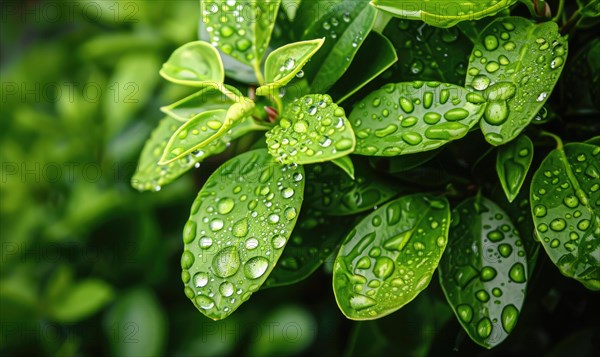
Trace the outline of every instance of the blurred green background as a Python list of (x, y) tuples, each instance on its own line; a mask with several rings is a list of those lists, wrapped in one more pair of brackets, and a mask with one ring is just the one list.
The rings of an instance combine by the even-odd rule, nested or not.
[[(138, 193), (128, 185), (143, 143), (161, 116), (158, 108), (187, 95), (189, 90), (162, 82), (157, 71), (175, 48), (198, 37), (199, 1), (26, 1), (1, 1), (1, 70), (0, 158), (1, 166), (0, 355), (5, 356), (69, 356), (92, 355), (138, 356), (301, 355), (446, 355), (456, 351), (467, 354), (491, 354), (471, 344), (458, 326), (435, 283), (413, 303), (392, 316), (373, 322), (354, 324), (344, 318), (336, 307), (326, 266), (302, 284), (258, 292), (232, 316), (218, 323), (207, 319), (184, 297), (180, 274), (181, 231), (202, 180), (230, 154), (226, 152), (157, 193)], [(550, 266), (548, 279), (561, 279), (554, 291), (542, 288), (535, 292), (512, 337), (491, 355), (520, 354), (531, 349), (560, 354), (577, 346), (582, 353), (594, 350), (591, 344), (598, 331), (590, 322), (592, 314), (570, 299), (592, 299), (577, 284), (560, 277)]]

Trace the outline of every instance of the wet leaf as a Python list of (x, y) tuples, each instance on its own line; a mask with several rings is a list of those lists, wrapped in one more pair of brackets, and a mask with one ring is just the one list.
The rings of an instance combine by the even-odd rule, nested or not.
[(313, 1), (303, 1), (298, 10), (295, 22), (296, 26), (301, 26), (300, 37), (305, 40), (309, 40), (317, 38), (325, 38), (325, 42), (320, 50), (315, 54), (310, 62), (304, 68), (305, 77), (310, 84), (312, 93), (325, 93), (347, 70), (374, 24), (376, 12), (369, 4), (368, 0), (341, 0), (333, 2)]
[(356, 154), (374, 156), (392, 156), (422, 152), (435, 149), (451, 141), (463, 138), (479, 120), (483, 112), (482, 97), (463, 88), (455, 85), (436, 82), (404, 82), (406, 83), (389, 84), (373, 92), (356, 104), (349, 118), (357, 136)]
[(496, 146), (502, 145), (514, 139), (527, 126), (540, 110), (550, 95), (560, 75), (567, 56), (567, 41), (559, 33), (557, 23), (551, 22), (536, 24), (524, 18), (517, 17), (497, 18), (483, 31), (471, 54), (466, 80), (467, 87), (472, 89), (483, 95), (487, 102), (481, 127), (487, 141)]
[(275, 162), (264, 148), (242, 154), (228, 161), (212, 174), (198, 195), (192, 206), (190, 218), (185, 226), (183, 236), (185, 247), (181, 258), (182, 278), (185, 285), (185, 294), (204, 315), (215, 320), (227, 317), (260, 288), (277, 262), (291, 234), (299, 214), (304, 194), (304, 171), (302, 166), (285, 166)]
[(339, 103), (347, 99), (374, 79), (395, 63), (398, 59), (396, 52), (392, 43), (384, 36), (375, 32), (370, 32), (352, 62), (345, 75), (340, 78), (333, 87), (328, 90), (328, 93)]
[(257, 95), (266, 95), (273, 92), (277, 89), (284, 86), (293, 79), (296, 75), (319, 49), (323, 46), (324, 39), (316, 39), (316, 40), (296, 42), (284, 46), (277, 49), (268, 55), (265, 65), (265, 78), (266, 84), (260, 87), (256, 91)]
[(531, 141), (526, 135), (522, 134), (514, 140), (502, 146), (498, 150), (496, 164), (496, 169), (500, 182), (508, 200), (511, 202), (516, 198), (525, 180), (533, 158), (534, 149)]
[(372, 5), (378, 9), (404, 19), (421, 20), (428, 24), (439, 27), (450, 27), (455, 25), (459, 22), (467, 20), (476, 20), (487, 16), (491, 16), (515, 3), (518, 0), (496, 0), (474, 1), (464, 1), (452, 2), (441, 0), (425, 1), (417, 2), (410, 0), (373, 0)]
[(446, 297), (460, 323), (474, 342), (486, 348), (494, 347), (506, 339), (515, 326), (523, 304), (527, 283), (527, 275), (528, 267), (522, 242), (507, 214), (493, 202), (483, 197), (467, 199), (453, 210), (448, 247), (440, 263), (439, 272), (440, 281)]
[[(241, 100), (243, 96), (238, 90), (231, 86), (225, 85), (216, 87), (212, 85), (204, 85), (199, 91), (168, 106), (161, 107), (161, 111), (173, 118), (184, 122), (204, 112), (219, 109), (228, 109), (236, 102)], [(238, 99), (235, 101), (226, 95), (223, 91), (227, 91), (234, 94), (233, 97)]]
[(294, 229), (288, 243), (277, 264), (263, 285), (264, 288), (284, 286), (296, 283), (307, 278), (321, 266), (326, 259), (332, 255), (350, 229), (350, 225), (354, 219), (349, 217), (335, 217), (327, 216), (323, 213), (309, 208), (303, 208), (298, 223)]
[(269, 152), (279, 161), (283, 163), (307, 164), (327, 161), (342, 157), (352, 153), (356, 143), (353, 130), (345, 115), (344, 109), (333, 103), (329, 95), (316, 94), (303, 97), (288, 105), (277, 126), (273, 127), (266, 135)]
[(350, 178), (354, 179), (355, 177), (354, 171), (355, 173), (354, 166), (352, 160), (349, 155), (332, 160), (331, 162), (347, 173)]
[(191, 86), (201, 87), (210, 84), (215, 85), (224, 82), (224, 68), (218, 52), (214, 47), (207, 43), (202, 41), (194, 41), (186, 44), (175, 50), (166, 63), (163, 64), (160, 74), (166, 79), (174, 83)]
[(239, 61), (255, 68), (259, 67), (270, 41), (281, 0), (259, 0), (255, 1), (241, 0), (217, 0), (202, 2), (202, 18), (209, 36), (210, 42), (226, 54), (231, 56)]
[(342, 244), (334, 265), (333, 285), (337, 303), (344, 315), (353, 320), (371, 320), (390, 314), (408, 303), (427, 287), (442, 255), (447, 243), (450, 214), (449, 204), (446, 200), (430, 196), (418, 194), (403, 197), (382, 206), (362, 220), (350, 233)]
[(600, 249), (600, 146), (580, 143), (573, 143), (554, 150), (546, 157), (534, 175), (531, 185), (531, 207), (536, 231), (547, 254), (563, 275), (576, 279), (590, 290), (600, 290), (600, 257), (598, 253)]
[(335, 216), (350, 215), (368, 210), (387, 201), (398, 194), (401, 190), (381, 175), (372, 171), (365, 162), (355, 160), (355, 179), (353, 179), (332, 164), (327, 163), (307, 166), (306, 171), (307, 176), (306, 199), (316, 209)]

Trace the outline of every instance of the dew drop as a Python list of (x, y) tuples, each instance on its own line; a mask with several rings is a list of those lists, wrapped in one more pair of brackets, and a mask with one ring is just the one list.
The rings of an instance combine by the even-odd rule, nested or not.
[(244, 269), (244, 273), (247, 278), (252, 279), (256, 279), (262, 276), (266, 271), (269, 265), (269, 261), (266, 258), (258, 256), (259, 257), (254, 257), (248, 260), (245, 264)]

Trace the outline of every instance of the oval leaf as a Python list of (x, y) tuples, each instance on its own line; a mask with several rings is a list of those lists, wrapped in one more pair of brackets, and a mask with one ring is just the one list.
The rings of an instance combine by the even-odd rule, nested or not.
[(440, 282), (446, 297), (460, 323), (473, 341), (486, 348), (491, 348), (502, 342), (514, 329), (524, 301), (527, 282), (527, 262), (523, 245), (514, 226), (505, 212), (493, 202), (483, 197), (467, 199), (453, 210), (449, 244), (440, 264), (439, 272)]
[(161, 76), (174, 83), (200, 87), (209, 84), (216, 84), (224, 82), (224, 68), (218, 52), (214, 47), (207, 43), (202, 41), (194, 41), (186, 44), (175, 50), (166, 63), (164, 63), (160, 72)]
[(473, 48), (467, 73), (466, 84), (483, 95), (488, 102), (485, 109), (484, 118), (481, 122), (481, 128), (488, 142), (497, 146), (511, 141), (527, 126), (540, 110), (550, 95), (560, 75), (567, 57), (567, 40), (559, 35), (557, 23), (551, 22), (535, 24), (526, 19), (518, 17), (507, 17), (494, 20), (480, 35), (480, 39)]
[(281, 47), (269, 54), (266, 60), (265, 67), (265, 78), (266, 84), (260, 87), (256, 91), (257, 95), (266, 95), (273, 92), (277, 89), (284, 86), (294, 78), (295, 76), (310, 59), (323, 45), (324, 39), (317, 39), (315, 40), (305, 41), (292, 43)]
[(327, 161), (348, 155), (353, 151), (356, 143), (353, 130), (345, 115), (344, 109), (333, 103), (331, 97), (327, 95), (316, 94), (303, 97), (289, 104), (278, 124), (266, 133), (268, 149), (271, 154), (282, 163), (308, 164)]
[(241, 62), (253, 67), (258, 68), (268, 47), (280, 4), (282, 0), (238, 0), (234, 1), (228, 0), (216, 0), (212, 1), (202, 1), (201, 6), (203, 22), (209, 35), (210, 43), (215, 45), (226, 54), (231, 56)]
[(552, 151), (544, 160), (534, 175), (531, 185), (531, 206), (536, 231), (547, 254), (563, 275), (576, 279), (591, 290), (600, 290), (600, 208), (600, 146), (580, 143), (573, 143)]
[(497, 153), (496, 168), (500, 182), (508, 200), (511, 202), (516, 198), (526, 178), (530, 166), (532, 162), (534, 149), (533, 144), (529, 138), (525, 135), (520, 135), (518, 138), (499, 148)]
[(446, 246), (450, 216), (450, 210), (447, 200), (425, 195), (409, 195), (384, 205), (366, 217), (355, 227), (342, 244), (334, 265), (333, 278), (333, 287), (337, 303), (344, 315), (353, 320), (371, 320), (387, 315), (397, 310), (415, 298), (429, 283)]
[(449, 142), (464, 137), (479, 120), (483, 112), (482, 97), (463, 88), (455, 85), (436, 82), (406, 82), (386, 85), (368, 95), (355, 106), (349, 118), (356, 133), (357, 139), (356, 154), (375, 156), (391, 156), (421, 152), (434, 149)]
[(304, 172), (302, 166), (282, 166), (276, 163), (264, 148), (242, 154), (226, 162), (210, 176), (192, 206), (190, 218), (185, 226), (183, 236), (185, 247), (181, 260), (182, 274), (186, 295), (204, 315), (215, 320), (227, 317), (260, 288), (277, 262), (296, 222), (303, 199), (304, 183)]
[(350, 178), (353, 179), (355, 178), (355, 171), (354, 166), (352, 160), (349, 155), (332, 160), (331, 162), (347, 173)]
[[(204, 85), (199, 91), (168, 106), (161, 107), (161, 111), (173, 118), (184, 122), (204, 112), (219, 109), (229, 109), (235, 102), (240, 101), (243, 96), (236, 88), (226, 85), (223, 87), (211, 85)], [(224, 93), (226, 91), (232, 94), (237, 100), (235, 101)]]
[(73, 323), (86, 318), (95, 313), (113, 299), (114, 295), (114, 291), (112, 287), (102, 280), (92, 279), (87, 279), (72, 286), (63, 293), (49, 308), (49, 312), (53, 320), (59, 321), (65, 323)]
[(487, 16), (491, 16), (515, 3), (518, 0), (492, 0), (464, 1), (452, 2), (445, 0), (416, 1), (410, 0), (372, 0), (371, 4), (378, 9), (404, 19), (421, 20), (428, 24), (438, 27), (450, 27), (455, 25), (459, 22), (469, 20), (476, 20)]

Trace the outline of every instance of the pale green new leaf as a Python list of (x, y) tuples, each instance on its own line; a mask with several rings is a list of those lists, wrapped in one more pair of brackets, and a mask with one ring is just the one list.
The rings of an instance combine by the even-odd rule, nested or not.
[(372, 0), (371, 4), (378, 9), (389, 13), (397, 17), (415, 20), (421, 20), (428, 24), (438, 27), (451, 27), (462, 21), (471, 20), (476, 20), (487, 16), (491, 16), (515, 3), (518, 0), (483, 0), (471, 1), (461, 0), (457, 1), (437, 0), (418, 1), (408, 0)]
[(382, 317), (397, 310), (411, 301), (428, 286), (448, 241), (448, 230), (450, 222), (450, 210), (447, 200), (425, 195), (417, 194), (402, 197), (380, 207), (361, 221), (351, 232), (342, 244), (334, 264), (333, 279), (333, 288), (338, 305), (346, 317), (355, 320), (370, 320)]
[(563, 275), (576, 279), (590, 290), (600, 290), (600, 146), (581, 143), (573, 143), (554, 150), (548, 155), (534, 175), (530, 189), (531, 206), (536, 232), (547, 254)]
[(169, 81), (179, 84), (197, 87), (202, 87), (208, 85), (218, 85), (224, 81), (224, 70), (222, 62), (218, 52), (214, 47), (207, 43), (202, 41), (194, 41), (186, 44), (175, 50), (166, 63), (163, 64), (159, 74)]
[(302, 166), (293, 165), (285, 166), (275, 162), (264, 148), (242, 154), (226, 162), (211, 175), (192, 205), (190, 218), (184, 227), (183, 238), (185, 246), (181, 259), (182, 275), (186, 295), (203, 314), (215, 320), (227, 317), (260, 288), (277, 262), (295, 225), (303, 199), (304, 183), (304, 171)]
[(516, 198), (525, 180), (533, 158), (534, 149), (531, 141), (526, 135), (522, 134), (514, 140), (502, 146), (498, 150), (496, 164), (496, 169), (500, 182), (508, 200), (511, 202)]
[(269, 152), (279, 161), (283, 163), (307, 164), (327, 161), (342, 157), (352, 153), (356, 143), (353, 130), (345, 115), (344, 109), (336, 105), (328, 95), (315, 94), (306, 96), (296, 100), (288, 106), (277, 126), (273, 127), (266, 135)]
[(483, 98), (478, 94), (472, 93), (460, 86), (436, 82), (404, 82), (406, 83), (389, 84), (371, 93), (355, 105), (349, 119), (356, 133), (357, 141), (356, 154), (375, 156), (391, 156), (421, 152), (435, 149), (451, 141), (462, 138), (479, 120), (483, 112)]
[[(226, 85), (222, 86), (204, 85), (199, 91), (168, 106), (161, 107), (161, 111), (173, 118), (184, 122), (204, 112), (219, 109), (228, 109), (236, 102), (241, 100), (243, 96), (236, 88)], [(227, 96), (224, 92), (234, 93), (235, 101), (231, 98)]]
[(274, 92), (277, 89), (284, 86), (293, 79), (302, 68), (321, 47), (325, 39), (315, 39), (317, 40), (304, 41), (292, 43), (281, 47), (269, 54), (265, 63), (265, 85), (257, 88), (256, 95), (267, 95)]
[(349, 156), (345, 156), (343, 157), (337, 158), (331, 161), (331, 162), (337, 166), (343, 171), (351, 178), (354, 179), (355, 177), (354, 171), (355, 172), (354, 166), (352, 160)]
[(550, 95), (561, 74), (567, 55), (567, 40), (559, 34), (557, 23), (547, 22), (536, 24), (524, 18), (516, 17), (507, 17), (494, 20), (482, 33), (472, 52), (466, 79), (466, 85), (484, 96), (487, 102), (481, 127), (487, 141), (496, 146), (504, 144), (515, 138), (527, 126), (540, 110)]

